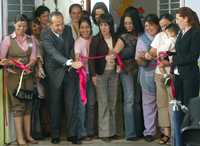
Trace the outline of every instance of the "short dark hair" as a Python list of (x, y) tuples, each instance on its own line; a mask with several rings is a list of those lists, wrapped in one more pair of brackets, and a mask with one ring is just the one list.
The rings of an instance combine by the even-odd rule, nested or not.
[(168, 25), (165, 29), (166, 30), (168, 30), (175, 33), (177, 35), (180, 29), (179, 28), (177, 24), (172, 23)]
[(97, 24), (97, 22), (95, 18), (96, 10), (97, 9), (101, 9), (106, 13), (104, 14), (109, 14), (107, 7), (103, 2), (97, 2), (94, 6), (91, 14), (93, 22), (95, 23), (93, 24)]
[(22, 14), (17, 14), (14, 20), (14, 23), (17, 23), (19, 21), (24, 21), (28, 23), (29, 21), (28, 17), (26, 15)]
[(118, 30), (118, 35), (119, 35), (126, 32), (126, 30), (124, 26), (124, 21), (125, 17), (130, 17), (131, 19), (136, 32), (137, 33), (139, 34), (144, 32), (143, 24), (142, 24), (139, 14), (138, 10), (134, 7), (131, 6), (131, 7), (126, 8), (124, 13), (122, 17), (121, 16), (120, 24)]
[(39, 6), (35, 11), (35, 17), (39, 17), (46, 12), (50, 13), (50, 9), (47, 7), (43, 5)]
[(56, 16), (60, 16), (64, 18), (62, 13), (58, 11), (55, 11), (51, 13), (50, 16), (50, 23), (52, 21), (52, 17)]
[(174, 20), (174, 16), (170, 14), (166, 13), (164, 14), (163, 14), (160, 16), (159, 21), (163, 19), (166, 19), (172, 22)]
[(69, 15), (71, 13), (73, 8), (76, 7), (78, 7), (82, 12), (82, 6), (79, 4), (75, 3), (75, 4), (70, 5), (69, 10)]
[(101, 23), (105, 23), (109, 25), (111, 35), (113, 36), (114, 34), (114, 24), (112, 15), (108, 14), (102, 14), (100, 17), (99, 22), (99, 26)]
[(144, 22), (147, 22), (155, 24), (159, 26), (160, 26), (159, 23), (159, 19), (157, 15), (155, 14), (150, 14), (148, 15), (144, 18)]

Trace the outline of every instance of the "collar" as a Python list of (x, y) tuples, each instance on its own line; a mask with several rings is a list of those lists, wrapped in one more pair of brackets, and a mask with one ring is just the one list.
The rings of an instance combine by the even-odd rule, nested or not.
[[(18, 38), (15, 31), (10, 35), (12, 39), (18, 39)], [(22, 37), (23, 36), (20, 36), (18, 37), (23, 39), (21, 40), (25, 40), (26, 38), (30, 38), (32, 37), (26, 34)]]
[(59, 38), (61, 35), (61, 34), (54, 32), (52, 28), (51, 27), (51, 31)]
[(151, 41), (155, 38), (149, 34), (150, 33), (145, 32), (145, 33), (150, 40), (151, 40)]

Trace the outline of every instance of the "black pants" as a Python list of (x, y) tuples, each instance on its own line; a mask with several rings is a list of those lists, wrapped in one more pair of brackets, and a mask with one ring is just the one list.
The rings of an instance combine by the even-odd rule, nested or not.
[(193, 76), (184, 77), (180, 75), (175, 75), (174, 83), (176, 95), (176, 99), (182, 101), (182, 105), (183, 104), (187, 106), (189, 103), (190, 99), (198, 96), (199, 94), (199, 76), (191, 75)]
[[(66, 110), (65, 111), (66, 117), (66, 121), (67, 135), (70, 136), (75, 136), (77, 135), (77, 131), (76, 131), (78, 123), (78, 114), (77, 116), (78, 108), (78, 100), (80, 99), (78, 90), (79, 90), (78, 76), (75, 74), (68, 74), (66, 75), (65, 75), (64, 79), (60, 87), (58, 88), (56, 88), (54, 84), (49, 81), (49, 102), (51, 125), (51, 136), (52, 138), (56, 138), (60, 137), (61, 129), (61, 125), (62, 109)], [(64, 105), (64, 107), (61, 106)]]
[[(180, 75), (175, 75), (174, 82), (175, 89), (176, 95), (176, 99), (182, 102), (182, 104), (186, 105), (187, 106), (188, 106), (190, 99), (198, 96), (199, 94), (199, 76), (194, 76), (196, 75), (184, 77)], [(184, 122), (183, 121), (184, 114), (182, 113), (180, 117), (181, 122), (180, 123)], [(187, 145), (182, 145), (185, 146)]]

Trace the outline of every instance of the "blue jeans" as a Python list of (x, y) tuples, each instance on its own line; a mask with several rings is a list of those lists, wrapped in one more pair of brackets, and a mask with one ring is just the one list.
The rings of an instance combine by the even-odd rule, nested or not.
[(80, 96), (79, 104), (79, 108), (78, 112), (79, 122), (80, 122), (78, 128), (79, 126), (79, 137), (90, 136), (94, 136), (96, 132), (95, 125), (96, 127), (95, 107), (96, 105), (95, 90), (91, 80), (88, 75), (87, 84), (87, 104), (84, 106), (81, 101), (81, 97)]
[(134, 103), (134, 86), (133, 75), (130, 75), (123, 73), (120, 74), (120, 80), (121, 78), (122, 85), (124, 96), (124, 113), (125, 129), (125, 135), (126, 139), (136, 137), (136, 131), (134, 115), (134, 107), (133, 109)]

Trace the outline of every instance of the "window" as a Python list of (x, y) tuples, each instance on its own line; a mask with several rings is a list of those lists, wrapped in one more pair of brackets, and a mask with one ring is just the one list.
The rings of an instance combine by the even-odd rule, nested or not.
[(32, 18), (33, 16), (33, 12), (35, 3), (34, 0), (8, 0), (7, 2), (7, 6), (8, 12), (7, 10), (8, 16), (8, 33), (11, 33), (13, 30), (13, 21), (16, 15), (17, 14), (22, 13), (20, 14), (24, 14), (29, 17), (27, 18)]
[(171, 14), (175, 16), (176, 11), (182, 6), (183, 6), (184, 0), (158, 0), (158, 15), (161, 15), (167, 13)]

